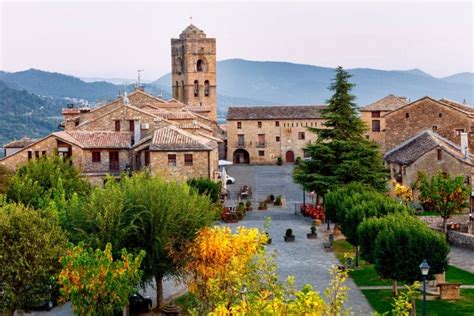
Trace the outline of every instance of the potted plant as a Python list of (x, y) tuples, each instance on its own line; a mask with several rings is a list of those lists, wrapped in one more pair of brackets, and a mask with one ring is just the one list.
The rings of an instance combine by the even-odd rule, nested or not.
[(296, 165), (300, 164), (302, 159), (300, 158), (302, 157), (297, 156), (299, 157), (296, 157), (295, 163)]
[(277, 165), (281, 166), (283, 163), (282, 157), (281, 156), (277, 158)]
[(245, 207), (243, 202), (239, 202), (239, 203), (237, 207), (236, 211), (238, 218), (238, 220), (242, 220), (244, 218), (245, 214)]
[(252, 211), (252, 202), (249, 200), (247, 200), (245, 204), (246, 208), (246, 211)]
[(265, 201), (260, 201), (259, 204), (258, 209), (261, 210), (267, 210), (267, 202)]
[(311, 228), (311, 233), (308, 233), (307, 236), (308, 239), (316, 239), (317, 237), (317, 231), (316, 226), (312, 225)]
[(284, 237), (285, 242), (293, 242), (295, 241), (295, 237), (292, 232), (292, 229), (288, 228), (290, 229), (287, 229)]
[(275, 197), (272, 193), (271, 195), (267, 196), (266, 201), (268, 203), (274, 203), (275, 199)]
[(274, 205), (278, 206), (282, 206), (283, 205), (282, 200), (282, 195), (278, 195), (275, 200)]
[(229, 223), (238, 223), (239, 218), (237, 213), (235, 213), (231, 212), (227, 213), (225, 217), (224, 222)]
[(269, 235), (268, 232), (264, 232), (265, 236), (266, 234), (267, 240), (267, 244), (271, 244), (272, 240)]

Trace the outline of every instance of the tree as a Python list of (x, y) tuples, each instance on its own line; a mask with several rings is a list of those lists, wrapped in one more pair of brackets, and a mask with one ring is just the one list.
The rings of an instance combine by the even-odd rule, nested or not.
[(6, 194), (9, 183), (14, 173), (9, 169), (3, 165), (0, 164), (0, 194)]
[(403, 281), (410, 284), (421, 278), (421, 273), (419, 267), (420, 263), (426, 259), (430, 266), (429, 274), (429, 278), (436, 274), (441, 273), (447, 269), (448, 261), (449, 247), (444, 237), (439, 233), (432, 230), (423, 222), (417, 219), (406, 221), (401, 222), (393, 221), (385, 228), (380, 231), (376, 238), (374, 250), (374, 255), (375, 269), (381, 278), (394, 280), (394, 294), (396, 294), (396, 281)]
[(82, 244), (78, 246), (70, 246), (66, 253), (61, 259), (62, 269), (59, 275), (60, 290), (63, 301), (71, 300), (74, 312), (79, 315), (112, 315), (114, 311), (120, 310), (128, 304), (129, 297), (136, 289), (139, 284), (141, 277), (140, 265), (145, 254), (142, 250), (137, 256), (133, 256), (124, 249), (121, 252), (121, 260), (113, 260), (112, 255), (112, 248), (111, 244), (107, 244), (104, 251), (98, 249), (94, 251), (89, 248), (84, 248)]
[(81, 178), (80, 171), (71, 164), (68, 160), (64, 160), (57, 155), (43, 156), (39, 159), (30, 161), (26, 165), (22, 166), (12, 178), (7, 191), (8, 200), (30, 206), (36, 209), (47, 207), (52, 199), (65, 197), (63, 198), (67, 200), (75, 194), (85, 196), (90, 190), (90, 184), (85, 180)]
[(264, 245), (267, 239), (266, 234), (260, 232), (255, 228), (249, 228), (239, 227), (234, 234), (229, 227), (214, 227), (201, 229), (195, 240), (189, 243), (186, 249), (186, 254), (189, 258), (185, 267), (188, 283), (188, 289), (194, 295), (198, 302), (197, 306), (192, 312), (196, 314), (221, 315), (241, 315), (252, 314), (275, 315), (339, 315), (345, 312), (343, 305), (347, 298), (348, 288), (343, 284), (347, 277), (347, 271), (341, 271), (336, 268), (331, 269), (332, 281), (325, 293), (328, 303), (309, 285), (305, 285), (301, 290), (297, 290), (294, 285), (294, 278), (290, 276), (285, 284), (279, 282), (274, 256), (266, 254)]
[(10, 311), (17, 309), (24, 309), (28, 306), (37, 305), (50, 300), (51, 290), (51, 279), (57, 276), (61, 267), (57, 259), (63, 254), (66, 247), (66, 238), (58, 224), (58, 221), (51, 212), (43, 211), (35, 211), (18, 204), (7, 204), (0, 207), (0, 277), (3, 294), (0, 298), (0, 306)]
[(459, 176), (453, 177), (440, 171), (429, 180), (429, 182), (425, 174), (421, 173), (416, 187), (420, 189), (420, 199), (425, 209), (434, 211), (442, 217), (443, 221), (443, 228), (446, 235), (447, 233), (447, 220), (455, 213), (460, 212), (464, 209), (469, 206), (468, 199), (469, 199), (471, 190), (469, 186), (465, 184), (464, 176)]
[(209, 196), (212, 202), (216, 203), (219, 202), (220, 198), (221, 188), (221, 182), (216, 182), (206, 178), (194, 178), (187, 181), (188, 185), (192, 188), (196, 189), (199, 194), (204, 194)]
[(367, 140), (363, 135), (367, 127), (359, 117), (355, 101), (355, 96), (351, 94), (351, 90), (354, 86), (349, 80), (351, 76), (339, 66), (336, 71), (336, 75), (331, 84), (330, 90), (334, 91), (333, 96), (327, 101), (328, 107), (321, 112), (325, 128), (310, 128), (309, 130), (316, 133), (318, 137), (315, 143), (307, 145), (306, 149), (312, 158), (304, 161), (296, 167), (293, 176), (295, 181), (300, 184), (308, 191), (314, 191), (323, 196), (329, 191), (341, 185), (356, 181), (369, 185), (380, 191), (386, 191), (387, 173), (384, 168), (381, 154), (375, 142)]
[[(96, 187), (82, 207), (79, 201), (74, 207), (68, 208), (64, 218), (73, 225), (67, 226), (68, 233), (74, 241), (83, 240), (89, 247), (104, 249), (105, 245), (110, 242), (116, 250), (124, 248), (135, 254), (143, 250), (147, 253), (142, 262), (143, 280), (147, 282), (155, 279), (157, 290), (157, 301), (159, 307), (163, 300), (163, 292), (162, 281), (165, 276), (179, 275), (184, 262), (174, 261), (169, 254), (170, 250), (180, 252), (184, 244), (193, 239), (200, 228), (210, 225), (216, 218), (216, 207), (210, 200), (208, 196), (198, 194), (185, 183), (166, 181), (159, 177), (153, 177), (145, 173), (138, 173), (130, 177), (123, 176), (119, 182), (109, 180), (103, 188)], [(119, 257), (120, 253), (114, 253), (115, 257)]]

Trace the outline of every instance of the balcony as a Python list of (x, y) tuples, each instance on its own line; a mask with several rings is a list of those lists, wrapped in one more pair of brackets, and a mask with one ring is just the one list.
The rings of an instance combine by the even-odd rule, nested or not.
[(266, 146), (266, 142), (257, 142), (256, 145), (257, 148), (265, 148)]
[(238, 141), (236, 144), (236, 148), (245, 148), (246, 146), (246, 145), (245, 141)]

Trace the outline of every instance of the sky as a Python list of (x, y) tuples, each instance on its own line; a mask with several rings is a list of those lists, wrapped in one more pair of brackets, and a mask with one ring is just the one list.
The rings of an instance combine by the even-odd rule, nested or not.
[(217, 40), (217, 60), (233, 58), (266, 61), (284, 61), (330, 67), (342, 66), (346, 68), (371, 68), (387, 70), (404, 70), (418, 68), (439, 78), (461, 72), (474, 72), (474, 1), (297, 1), (287, 2), (265, 1), (214, 2), (106, 1), (44, 1), (0, 0), (0, 70), (13, 72), (33, 68), (85, 77), (120, 78), (136, 78), (138, 69), (144, 69), (142, 78), (153, 81), (171, 70), (170, 38), (176, 38), (191, 22)]

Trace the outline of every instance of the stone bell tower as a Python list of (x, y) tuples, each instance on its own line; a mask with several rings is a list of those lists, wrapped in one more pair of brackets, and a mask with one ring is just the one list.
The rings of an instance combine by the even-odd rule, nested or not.
[(216, 40), (213, 38), (207, 38), (205, 33), (192, 24), (191, 24), (180, 34), (179, 39), (171, 39), (172, 69), (172, 84), (173, 98), (178, 100), (189, 106), (192, 111), (205, 115), (212, 121), (216, 122)]

